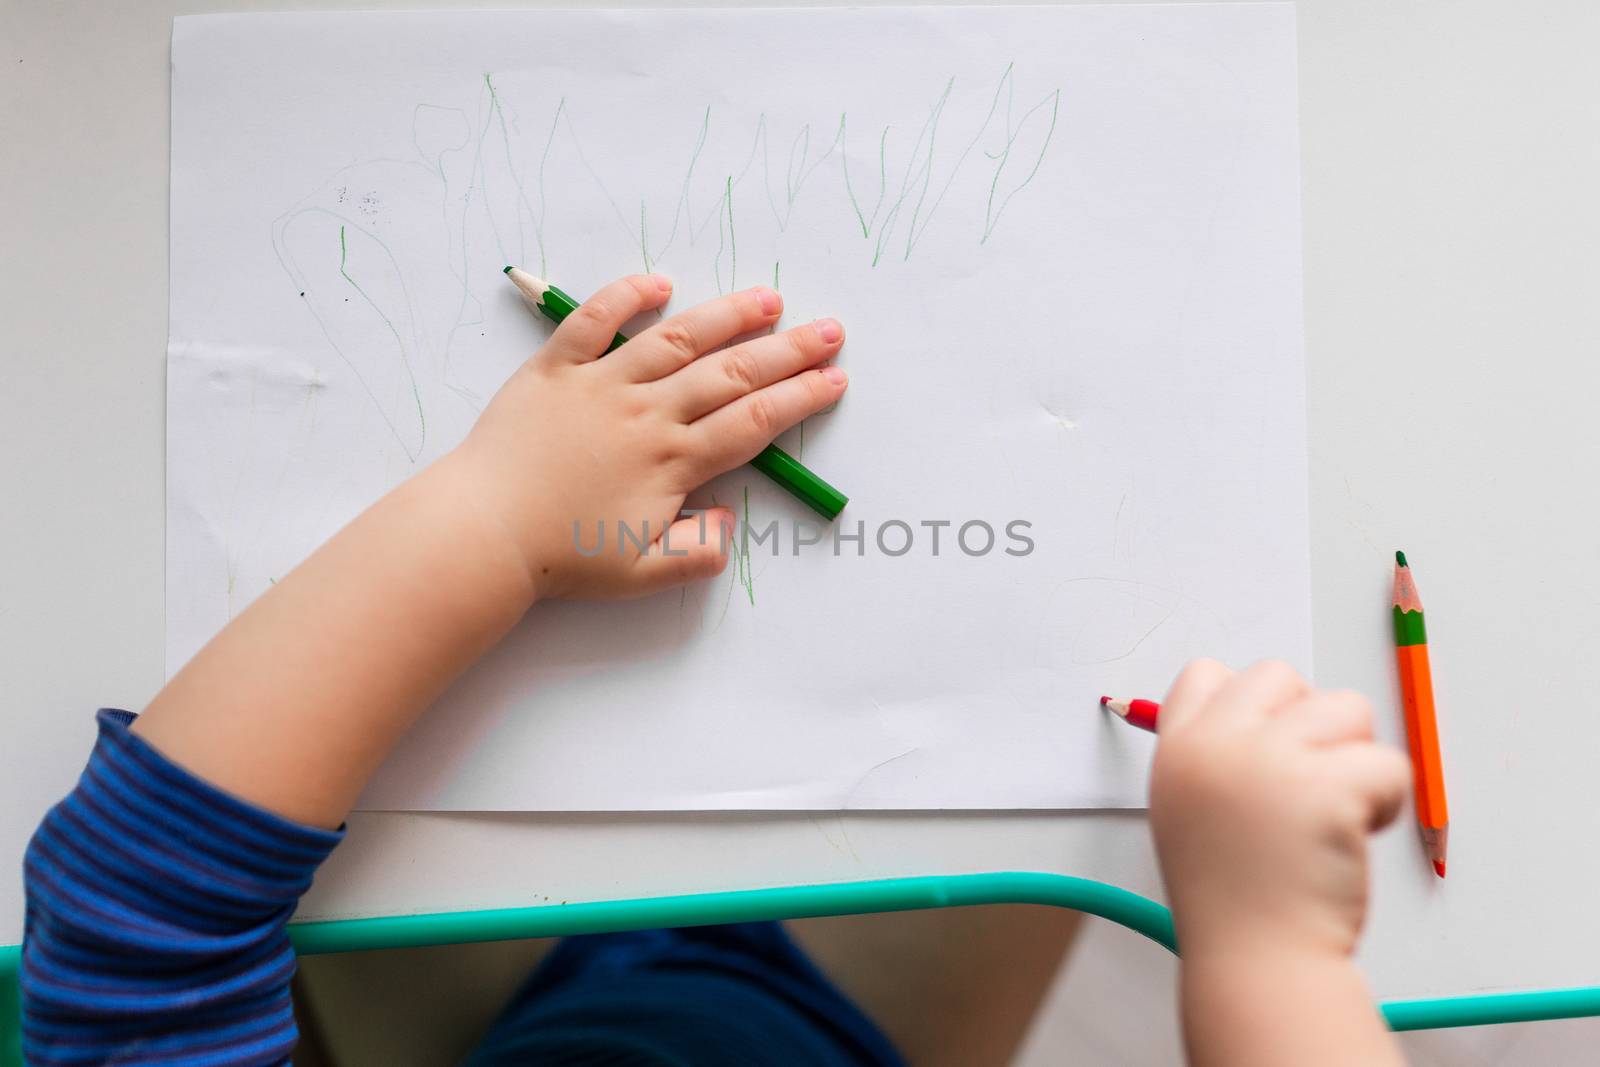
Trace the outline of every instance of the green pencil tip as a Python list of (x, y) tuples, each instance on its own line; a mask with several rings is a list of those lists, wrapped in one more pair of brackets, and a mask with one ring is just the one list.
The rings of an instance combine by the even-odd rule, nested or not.
[(509, 274), (514, 268), (510, 265), (506, 265), (503, 270), (503, 273)]
[(1404, 552), (1397, 550), (1395, 554), (1396, 561), (1399, 566), (1408, 567), (1408, 564)]

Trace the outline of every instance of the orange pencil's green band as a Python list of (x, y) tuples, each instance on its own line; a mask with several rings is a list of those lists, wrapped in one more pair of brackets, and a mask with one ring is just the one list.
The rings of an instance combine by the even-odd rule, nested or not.
[(1396, 605), (1393, 610), (1395, 641), (1397, 647), (1401, 647), (1427, 644), (1424, 613), (1419, 611), (1404, 611)]

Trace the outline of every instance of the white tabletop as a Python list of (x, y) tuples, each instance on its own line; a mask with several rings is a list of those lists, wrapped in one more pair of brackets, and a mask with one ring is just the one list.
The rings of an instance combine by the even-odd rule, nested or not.
[[(1449, 881), (1433, 878), (1409, 825), (1377, 841), (1375, 903), (1363, 957), (1379, 995), (1409, 996), (1600, 984), (1600, 925), (1584, 921), (1600, 879), (1593, 759), (1600, 750), (1600, 620), (1600, 445), (1589, 423), (1600, 384), (1600, 149), (1593, 124), (1600, 88), (1592, 57), (1600, 9), (1586, 0), (1492, 1), (1304, 0), (1299, 4), (1317, 682), (1371, 694), (1386, 735), (1401, 736), (1386, 607), (1392, 550), (1411, 555), (1427, 606), (1453, 819)], [(21, 938), (20, 859), (30, 831), (49, 804), (69, 789), (92, 743), (95, 706), (141, 707), (162, 683), (163, 428), (166, 321), (168, 45), (173, 14), (260, 7), (245, 0), (105, 6), (65, 0), (0, 9), (0, 203), (5, 206), (0, 277), (0, 678), (4, 679), (0, 793), (0, 945)], [(1160, 887), (1142, 816), (1123, 814), (881, 814), (751, 815), (359, 815), (300, 911), (304, 918), (354, 917), (920, 874), (1027, 868), (1095, 877), (1159, 898)], [(385, 1), (343, 7), (443, 6)]]

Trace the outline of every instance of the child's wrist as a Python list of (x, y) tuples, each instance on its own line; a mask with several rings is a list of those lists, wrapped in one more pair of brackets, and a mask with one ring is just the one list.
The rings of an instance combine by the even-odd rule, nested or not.
[[(1195, 908), (1178, 908), (1178, 934), (1185, 959), (1230, 959), (1244, 957), (1256, 960), (1348, 959), (1353, 946), (1335, 923), (1329, 922), (1314, 909), (1294, 909), (1273, 914), (1270, 905), (1259, 906)], [(1196, 918), (1197, 909), (1202, 917)]]
[(1304, 922), (1274, 921), (1265, 916), (1240, 916), (1237, 921), (1220, 921), (1203, 924), (1178, 924), (1180, 948), (1186, 969), (1192, 972), (1218, 975), (1230, 972), (1247, 972), (1255, 975), (1277, 972), (1289, 973), (1311, 967), (1353, 966), (1349, 948)]
[(469, 449), (461, 447), (441, 458), (425, 475), (435, 483), (429, 490), (437, 499), (438, 505), (451, 513), (450, 521), (461, 526), (464, 547), (478, 553), (483, 565), (502, 573), (504, 590), (519, 600), (523, 611), (539, 597), (537, 578), (539, 567), (519, 537), (513, 523), (498, 505), (493, 486), (493, 473), (480, 463)]
[(1181, 1004), (1193, 1062), (1200, 1065), (1226, 1064), (1230, 1067), (1291, 1063), (1299, 1065), (1394, 1064), (1400, 1063), (1358, 969), (1348, 955), (1303, 945), (1275, 946), (1259, 941), (1231, 950), (1216, 949), (1192, 960), (1186, 950), (1181, 965)]

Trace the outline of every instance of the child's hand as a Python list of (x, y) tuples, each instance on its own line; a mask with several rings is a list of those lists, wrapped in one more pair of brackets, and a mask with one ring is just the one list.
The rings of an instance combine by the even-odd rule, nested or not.
[(1371, 708), (1361, 696), (1349, 692), (1315, 691), (1287, 664), (1265, 661), (1237, 675), (1214, 661), (1196, 661), (1182, 672), (1162, 705), (1151, 786), (1151, 822), (1185, 960), (1214, 950), (1242, 954), (1256, 948), (1292, 952), (1300, 948), (1346, 957), (1355, 946), (1367, 905), (1367, 835), (1395, 818), (1409, 780), (1409, 767), (1399, 752), (1373, 741)]
[[(829, 318), (771, 335), (761, 335), (713, 354), (719, 345), (774, 325), (782, 309), (780, 294), (762, 287), (723, 296), (682, 312), (640, 333), (612, 354), (599, 358), (617, 331), (634, 315), (665, 305), (671, 291), (667, 278), (651, 275), (625, 278), (601, 289), (558, 327), (549, 342), (503, 386), (451, 462), (466, 476), (492, 525), (504, 531), (527, 568), (535, 596), (636, 596), (717, 574), (725, 564), (731, 513), (726, 509), (678, 519), (687, 492), (751, 459), (783, 431), (839, 399), (847, 382), (843, 370), (814, 367), (838, 353), (844, 331)], [(648, 548), (620, 536), (619, 523)]]

